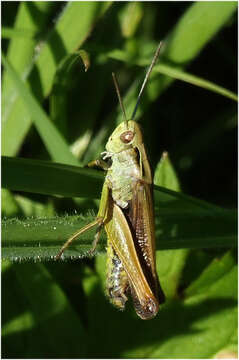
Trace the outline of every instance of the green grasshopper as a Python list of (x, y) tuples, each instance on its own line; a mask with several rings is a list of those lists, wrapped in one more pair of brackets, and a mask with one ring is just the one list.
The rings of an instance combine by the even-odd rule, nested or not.
[(131, 293), (136, 313), (143, 319), (151, 319), (157, 314), (160, 304), (164, 302), (164, 295), (160, 286), (156, 270), (154, 217), (152, 191), (152, 176), (140, 128), (134, 119), (141, 95), (159, 54), (162, 42), (160, 43), (148, 70), (141, 88), (131, 120), (127, 120), (116, 77), (112, 74), (116, 90), (125, 120), (119, 124), (110, 137), (106, 145), (106, 151), (102, 153), (102, 159), (91, 162), (88, 166), (98, 166), (107, 171), (101, 197), (99, 209), (96, 219), (71, 236), (61, 249), (56, 259), (60, 258), (65, 249), (81, 234), (95, 226), (97, 228), (91, 252), (95, 250), (103, 226), (107, 235), (107, 277), (106, 292), (111, 302), (120, 309), (124, 309), (128, 293)]

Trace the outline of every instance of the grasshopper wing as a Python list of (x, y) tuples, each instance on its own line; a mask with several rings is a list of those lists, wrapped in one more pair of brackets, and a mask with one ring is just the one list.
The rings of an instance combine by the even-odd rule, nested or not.
[(157, 299), (153, 293), (147, 281), (138, 258), (133, 239), (132, 231), (123, 212), (119, 206), (112, 202), (109, 210), (108, 219), (105, 224), (105, 228), (108, 238), (109, 245), (112, 246), (115, 252), (122, 263), (125, 271), (128, 277), (130, 287), (134, 302), (136, 313), (143, 319), (149, 319), (153, 317), (157, 314), (159, 305)]
[(156, 298), (158, 299), (159, 303), (163, 303), (165, 299), (162, 289), (161, 289), (156, 270), (155, 247), (155, 232), (154, 219), (153, 202), (151, 190), (151, 186), (143, 180), (138, 180), (134, 188), (132, 200), (129, 209), (129, 220), (134, 230), (134, 238), (133, 238), (137, 255), (145, 276)]

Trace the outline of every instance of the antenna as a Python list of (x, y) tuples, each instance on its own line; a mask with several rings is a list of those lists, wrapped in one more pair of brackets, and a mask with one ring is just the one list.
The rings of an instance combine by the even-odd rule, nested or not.
[(133, 120), (135, 116), (139, 103), (141, 96), (147, 81), (154, 66), (156, 62), (163, 44), (162, 40), (159, 44), (152, 61), (150, 66), (147, 72), (140, 90), (136, 103), (131, 119)]
[(115, 73), (112, 73), (112, 75), (116, 91), (119, 101), (121, 109), (123, 113), (125, 119), (126, 125), (128, 122), (126, 115), (125, 110), (122, 99), (120, 92), (118, 83), (116, 78)]

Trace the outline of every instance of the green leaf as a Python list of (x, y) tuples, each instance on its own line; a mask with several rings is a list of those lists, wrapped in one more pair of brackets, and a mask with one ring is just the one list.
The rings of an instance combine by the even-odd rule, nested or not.
[[(91, 215), (85, 216), (77, 215), (52, 218), (31, 218), (23, 220), (13, 219), (3, 220), (2, 225), (2, 257), (9, 258), (14, 261), (18, 261), (34, 259), (39, 261), (52, 259), (56, 256), (64, 242), (75, 232), (95, 219)], [(226, 211), (213, 216), (211, 212), (203, 211), (200, 213), (191, 210), (191, 216), (182, 210), (180, 215), (169, 216), (169, 211), (165, 213), (161, 211), (161, 219), (160, 223), (156, 220), (157, 249), (203, 248), (234, 247), (238, 244), (234, 229), (236, 221), (236, 214), (232, 213), (230, 217)], [(64, 258), (76, 258), (88, 256), (87, 251), (91, 248), (95, 230), (94, 229), (85, 233), (70, 247), (64, 252)], [(98, 246), (97, 251), (105, 251), (105, 237), (102, 233), (102, 240)], [(222, 223), (218, 229), (217, 225), (218, 223)]]
[(164, 152), (159, 162), (156, 167), (154, 175), (154, 184), (163, 187), (176, 191), (180, 192), (180, 187), (179, 182), (174, 169), (172, 165), (167, 152)]
[(169, 66), (164, 65), (160, 65), (155, 68), (155, 71), (173, 78), (176, 80), (180, 80), (195, 86), (197, 86), (216, 93), (223, 96), (235, 101), (238, 102), (238, 98), (237, 94), (233, 93), (233, 92), (207, 80), (189, 73), (184, 72), (176, 68)]
[[(236, 287), (237, 279), (237, 268), (235, 264), (231, 270), (227, 271), (202, 294), (184, 300), (180, 300), (169, 303), (162, 310), (158, 317), (152, 325), (154, 333), (158, 334), (152, 339), (150, 344), (131, 352), (125, 351), (123, 356), (131, 358), (133, 352), (135, 356), (144, 357), (146, 353), (149, 358), (211, 358), (224, 346), (231, 341), (231, 339), (237, 328), (237, 291)], [(138, 338), (141, 334), (139, 326), (137, 329)], [(220, 260), (217, 265), (220, 267)]]
[[(164, 292), (167, 299), (177, 297), (177, 291), (182, 272), (185, 264), (186, 259), (188, 255), (188, 249), (172, 250), (157, 252), (156, 257), (157, 263), (157, 271), (159, 276), (160, 282)], [(165, 151), (156, 167), (154, 177), (154, 184), (164, 187), (168, 189), (176, 191), (180, 191), (180, 185), (175, 171), (167, 153)], [(160, 242), (163, 241), (163, 236), (157, 240), (157, 247), (160, 246)], [(160, 203), (159, 205), (159, 212), (160, 210)]]
[(18, 37), (16, 38), (32, 39), (37, 38), (39, 35), (36, 31), (22, 28), (17, 28), (3, 27), (2, 30), (2, 38), (13, 38)]
[[(92, 272), (89, 278), (84, 278), (88, 286), (90, 313), (89, 339), (90, 343), (90, 357), (96, 357), (96, 353), (100, 348), (101, 356), (108, 357), (116, 356), (124, 358), (211, 358), (221, 349), (231, 343), (237, 328), (237, 319), (236, 315), (237, 305), (236, 299), (237, 293), (236, 285), (237, 281), (237, 270), (235, 264), (229, 271), (225, 270), (223, 275), (219, 278), (201, 295), (184, 299), (171, 300), (161, 307), (158, 315), (155, 319), (145, 322), (137, 318), (132, 307), (132, 303), (127, 304), (125, 312), (120, 312), (109, 305), (105, 307), (102, 300), (103, 294), (97, 282), (97, 275)], [(104, 331), (99, 331), (102, 320), (104, 324)], [(137, 337), (129, 336), (134, 332), (137, 327)], [(98, 295), (101, 291), (102, 298), (98, 304)], [(97, 317), (99, 322), (94, 321)], [(104, 341), (107, 337), (108, 343)], [(220, 260), (217, 265), (220, 267)], [(93, 298), (97, 294), (97, 299)]]
[(8, 217), (17, 216), (19, 212), (19, 207), (16, 201), (12, 195), (11, 192), (6, 189), (2, 189), (1, 194), (2, 211), (2, 215)]
[(188, 297), (196, 295), (207, 292), (208, 288), (211, 286), (227, 272), (228, 272), (232, 269), (235, 264), (235, 253), (230, 252), (226, 253), (222, 259), (218, 260), (218, 258), (215, 258), (212, 262), (195, 281), (186, 289), (185, 293), (186, 297)]
[[(225, 210), (191, 197), (160, 187), (155, 187), (156, 224), (157, 248), (162, 249), (195, 248), (202, 247), (227, 247), (236, 245), (235, 222), (235, 215), (233, 211)], [(2, 164), (3, 175), (2, 184), (9, 189), (40, 193), (93, 198), (100, 197), (103, 178), (99, 171), (41, 161), (9, 158), (4, 157)], [(4, 256), (19, 260), (23, 258), (48, 259), (56, 254), (60, 246), (71, 234), (91, 221), (93, 217), (85, 218), (72, 217), (49, 219), (28, 219), (24, 221), (9, 221), (3, 222)], [(92, 243), (93, 233), (85, 233), (82, 238), (86, 242), (76, 242), (74, 247), (65, 252), (65, 256), (85, 256)], [(29, 249), (25, 246), (31, 243)]]
[(2, 171), (3, 175), (2, 182), (3, 187), (13, 190), (52, 195), (61, 195), (67, 197), (82, 197), (99, 198), (103, 182), (103, 176), (102, 172), (92, 169), (88, 169), (61, 164), (38, 160), (33, 160), (20, 158), (2, 157)]
[(50, 200), (46, 203), (40, 203), (42, 202), (32, 200), (25, 196), (23, 196), (16, 194), (15, 199), (18, 205), (21, 210), (22, 214), (27, 217), (36, 217), (53, 216), (55, 215), (55, 211), (53, 207), (53, 204)]
[[(170, 79), (179, 80), (192, 85), (203, 88), (207, 90), (211, 91), (228, 98), (237, 102), (238, 102), (238, 95), (229, 90), (223, 87), (209, 81), (200, 77), (181, 70), (175, 66), (163, 64), (159, 64), (155, 66), (153, 71), (164, 75), (170, 78)], [(140, 59), (133, 61), (128, 58), (128, 54), (121, 50), (116, 49), (106, 54), (108, 57), (114, 59), (125, 62), (125, 63), (129, 62), (133, 65), (136, 65), (144, 67), (149, 66), (151, 60)], [(164, 61), (166, 60), (161, 60)]]
[[(82, 61), (86, 72), (90, 65), (90, 57), (88, 53), (84, 50), (79, 50), (64, 57), (58, 66), (54, 78), (52, 91), (50, 97), (50, 116), (52, 121), (62, 134), (64, 134), (65, 138), (69, 137), (68, 121), (69, 123), (67, 107), (68, 103), (68, 99), (67, 94), (71, 91), (72, 85), (71, 78), (76, 76), (73, 72), (78, 65), (81, 59)], [(72, 150), (71, 150), (76, 157), (79, 158), (79, 152), (85, 150), (83, 145), (83, 150), (79, 149), (79, 145), (78, 143), (77, 152), (75, 150), (76, 146), (71, 146)], [(88, 142), (83, 142), (81, 136), (81, 146), (86, 143), (87, 146)]]
[[(181, 275), (185, 264), (186, 259), (188, 255), (188, 249), (174, 249), (176, 250), (157, 251), (156, 256), (157, 267), (157, 271), (159, 278), (160, 283), (168, 302), (171, 298), (176, 298), (178, 294), (177, 293), (179, 284), (181, 279)], [(159, 248), (161, 242), (164, 239), (157, 241), (157, 248)]]
[[(72, 52), (82, 45), (96, 22), (105, 12), (111, 4), (111, 2), (104, 3), (92, 2), (72, 2), (67, 4), (58, 18), (55, 26), (49, 35), (47, 41), (42, 48), (28, 77), (28, 83), (32, 88), (35, 95), (40, 102), (48, 95), (51, 90), (55, 73), (58, 65), (63, 57)], [(3, 154), (8, 155), (15, 155), (18, 151), (31, 124), (31, 116), (18, 96), (11, 104), (11, 107), (3, 117), (3, 126), (2, 130), (4, 135), (2, 144)]]
[[(2, 348), (1, 346), (2, 355), (7, 354), (13, 358), (19, 353), (23, 354), (26, 350), (25, 345), (26, 334), (35, 327), (35, 322), (33, 317), (29, 309), (27, 301), (22, 296), (21, 288), (16, 280), (15, 265), (8, 261), (4, 261), (2, 264), (2, 290), (4, 295), (2, 298), (2, 305), (4, 310), (2, 314)], [(12, 341), (14, 341), (14, 347), (12, 342)]]
[[(22, 308), (23, 313), (18, 318), (18, 322), (6, 323), (3, 329), (3, 341), (4, 345), (8, 342), (7, 337), (14, 335), (15, 330), (20, 330), (23, 325), (22, 321), (25, 320), (25, 332), (26, 330), (26, 320), (28, 323), (28, 327), (35, 327), (35, 337), (26, 337), (28, 346), (21, 350), (29, 353), (31, 347), (35, 349), (35, 353), (37, 357), (43, 357), (46, 352), (49, 354), (57, 354), (58, 357), (65, 357), (69, 356), (77, 351), (80, 355), (85, 353), (85, 341), (83, 341), (85, 333), (80, 320), (78, 316), (69, 303), (67, 298), (46, 269), (42, 264), (21, 264), (21, 266), (17, 265), (12, 266), (10, 270), (14, 272), (12, 277), (15, 276), (10, 283), (9, 273), (5, 271), (4, 278), (5, 291), (12, 291), (12, 286), (18, 286), (23, 291), (25, 303), (28, 304), (27, 308), (28, 312)], [(64, 323), (64, 329), (60, 332), (54, 331), (59, 325), (60, 329)], [(79, 349), (78, 342), (79, 336), (82, 339), (81, 350)], [(37, 336), (43, 339), (37, 343)], [(14, 355), (14, 346), (10, 351)], [(57, 350), (54, 349), (57, 342)], [(11, 302), (17, 301), (12, 299)], [(64, 341), (60, 340), (64, 337)], [(8, 305), (5, 302), (5, 307)], [(74, 329), (74, 335), (72, 332)]]
[[(14, 67), (18, 74), (22, 79), (26, 77), (30, 70), (33, 62), (34, 55), (38, 41), (36, 34), (40, 32), (46, 26), (50, 16), (50, 12), (53, 5), (46, 1), (47, 2), (31, 3), (20, 2), (14, 26), (12, 29), (7, 28), (3, 28), (2, 34), (14, 36), (9, 45), (6, 58)], [(8, 115), (13, 102), (15, 101), (17, 94), (14, 83), (7, 73), (3, 73), (2, 97), (3, 111), (3, 119), (5, 119)], [(33, 13), (37, 14), (37, 16), (33, 17)], [(11, 140), (7, 139), (5, 140), (9, 142)], [(17, 123), (16, 119), (14, 123)]]
[(126, 4), (126, 5), (123, 9), (122, 13), (119, 16), (121, 20), (120, 24), (121, 26), (122, 35), (127, 38), (129, 38), (133, 36), (136, 31), (143, 16), (143, 11), (142, 6), (140, 2), (130, 2)]
[[(98, 171), (93, 169), (76, 167), (63, 164), (53, 163), (45, 161), (25, 159), (21, 158), (2, 157), (2, 168), (3, 172), (2, 183), (2, 187), (12, 190), (24, 191), (36, 193), (56, 195), (61, 195), (71, 197), (82, 197), (99, 198), (100, 196), (103, 183), (103, 176), (102, 171)], [(174, 207), (174, 213), (181, 211), (181, 205), (185, 206), (184, 210), (188, 210), (187, 205), (195, 210), (199, 211), (203, 209), (208, 210), (215, 214), (224, 212), (221, 208), (198, 199), (163, 188), (159, 186), (154, 186), (155, 191), (154, 193), (156, 205), (160, 202), (160, 209), (168, 208), (168, 204)], [(177, 209), (179, 205), (180, 210)]]
[(214, 2), (197, 2), (193, 3), (180, 19), (171, 34), (167, 50), (167, 58), (172, 62), (178, 64), (182, 64), (192, 60), (228, 21), (233, 14), (237, 9), (237, 3), (232, 1), (231, 2), (225, 1), (218, 1)]
[(68, 146), (63, 138), (47, 116), (26, 86), (24, 84), (15, 71), (3, 55), (2, 56), (2, 60), (4, 65), (15, 84), (16, 88), (25, 103), (27, 109), (29, 114), (32, 114), (32, 119), (47, 149), (53, 160), (65, 163), (73, 164), (77, 165), (78, 162), (70, 152)]

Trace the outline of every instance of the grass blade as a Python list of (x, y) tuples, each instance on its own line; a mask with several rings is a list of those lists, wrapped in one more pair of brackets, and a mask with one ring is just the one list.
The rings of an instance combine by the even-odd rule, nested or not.
[(77, 165), (78, 163), (77, 161), (71, 153), (67, 144), (59, 132), (52, 123), (40, 106), (31, 93), (25, 85), (16, 72), (3, 55), (2, 56), (2, 60), (5, 67), (12, 79), (15, 85), (17, 90), (25, 103), (27, 109), (29, 114), (31, 114), (32, 118), (37, 129), (47, 149), (53, 160), (65, 163)]
[[(50, 33), (47, 41), (42, 48), (28, 77), (28, 82), (37, 98), (41, 102), (49, 93), (52, 87), (55, 73), (58, 65), (62, 59), (68, 54), (74, 51), (83, 44), (96, 22), (105, 12), (111, 4), (111, 2), (104, 3), (96, 2), (68, 2), (65, 6), (54, 28)], [(31, 115), (30, 115), (19, 97), (18, 97), (11, 104), (11, 108), (3, 119), (3, 125), (2, 129), (4, 134), (2, 145), (2, 153), (5, 155), (15, 155), (18, 151), (31, 124)], [(16, 121), (19, 117), (23, 120), (20, 122)], [(8, 140), (14, 138), (14, 141)]]

